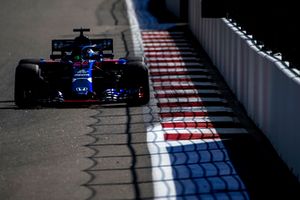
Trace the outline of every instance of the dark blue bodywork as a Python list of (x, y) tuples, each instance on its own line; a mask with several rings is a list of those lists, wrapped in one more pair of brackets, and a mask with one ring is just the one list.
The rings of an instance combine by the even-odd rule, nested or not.
[(92, 60), (88, 60), (90, 61), (79, 62), (75, 62), (73, 65), (72, 74), (73, 75), (72, 80), (72, 93), (79, 96), (86, 96), (93, 93), (92, 73), (93, 67), (96, 61)]

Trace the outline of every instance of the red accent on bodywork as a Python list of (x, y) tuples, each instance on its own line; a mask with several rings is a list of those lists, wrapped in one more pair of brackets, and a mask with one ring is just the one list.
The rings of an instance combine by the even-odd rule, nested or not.
[(65, 103), (100, 103), (100, 101), (98, 100), (93, 100), (89, 99), (85, 100), (75, 100), (67, 99), (69, 100), (64, 100)]
[(139, 90), (138, 96), (140, 99), (144, 98), (144, 92), (145, 94), (143, 87), (140, 87)]

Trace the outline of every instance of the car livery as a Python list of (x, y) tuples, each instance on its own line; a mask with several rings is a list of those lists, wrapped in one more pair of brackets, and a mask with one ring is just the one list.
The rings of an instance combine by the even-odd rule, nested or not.
[(92, 71), (95, 61), (93, 60), (91, 60), (86, 62), (80, 63), (82, 62), (77, 62), (73, 64), (73, 69), (72, 88), (72, 92), (80, 96), (81, 95), (85, 96), (89, 93), (93, 93), (92, 76)]

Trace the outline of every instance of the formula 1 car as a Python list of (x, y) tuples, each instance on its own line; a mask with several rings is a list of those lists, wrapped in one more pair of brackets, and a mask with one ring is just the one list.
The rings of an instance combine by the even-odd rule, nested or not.
[(72, 30), (81, 34), (74, 39), (66, 39), (52, 40), (52, 53), (49, 59), (21, 59), (17, 67), (15, 74), (15, 103), (19, 108), (30, 107), (41, 104), (58, 103), (95, 103), (118, 102), (123, 102), (136, 105), (141, 105), (146, 104), (149, 100), (149, 91), (148, 70), (141, 58), (134, 57), (125, 59), (126, 58), (113, 59), (113, 39), (90, 39), (82, 33), (90, 31), (90, 29), (81, 29)]

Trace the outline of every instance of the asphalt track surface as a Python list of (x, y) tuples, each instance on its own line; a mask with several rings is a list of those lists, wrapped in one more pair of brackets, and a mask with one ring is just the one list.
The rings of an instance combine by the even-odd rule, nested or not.
[[(58, 38), (71, 38), (77, 35), (71, 32), (74, 27), (88, 27), (92, 30), (89, 37), (110, 37), (114, 39), (115, 57), (123, 57), (132, 54), (134, 42), (131, 37), (125, 6), (125, 0), (98, 0), (82, 1), (78, 0), (54, 1), (24, 1), (13, 1), (2, 2), (0, 9), (0, 24), (2, 28), (0, 35), (0, 76), (1, 80), (0, 89), (0, 199), (152, 199), (154, 195), (150, 158), (146, 141), (148, 133), (145, 128), (145, 110), (141, 107), (127, 107), (123, 105), (107, 105), (72, 108), (44, 108), (21, 110), (16, 108), (13, 101), (14, 77), (14, 72), (17, 62), (23, 58), (48, 58), (50, 51), (50, 40)], [(299, 197), (299, 187), (276, 156), (270, 146), (260, 135), (255, 133), (257, 131), (244, 115), (242, 110), (234, 99), (231, 94), (225, 94), (226, 98), (230, 101), (230, 105), (251, 135), (232, 135), (220, 136), (233, 165), (246, 186), (251, 199), (291, 199)], [(194, 176), (199, 177), (200, 169), (192, 170), (193, 164), (201, 164), (200, 153), (193, 148), (198, 146), (192, 141), (187, 141), (193, 143), (188, 151), (179, 146), (172, 149), (183, 153), (179, 154), (168, 154), (175, 164), (171, 167), (173, 171), (172, 181), (176, 182), (177, 195), (178, 199), (198, 198), (201, 193), (196, 187), (196, 196), (184, 194), (193, 190), (193, 184), (201, 183)], [(137, 10), (143, 33), (144, 42), (149, 39), (144, 36), (148, 31), (163, 31), (176, 32), (181, 30), (164, 30), (149, 13), (145, 14), (142, 10), (144, 1), (136, 0), (140, 4)], [(226, 86), (215, 71), (217, 84), (227, 91)], [(155, 182), (167, 187), (169, 180), (164, 177)], [(174, 136), (170, 134), (164, 137), (168, 140), (179, 139), (185, 135)], [(161, 157), (161, 163), (166, 162), (162, 159), (166, 154), (159, 151), (155, 156)], [(199, 55), (206, 57), (200, 46), (198, 50)], [(184, 36), (194, 44), (193, 38), (188, 34)], [(153, 74), (158, 66), (150, 66)], [(172, 105), (160, 101), (160, 105)], [(192, 139), (197, 139), (198, 135), (192, 135)], [(154, 108), (150, 101), (148, 108)], [(161, 199), (168, 198), (169, 190), (167, 194)], [(165, 167), (158, 166), (157, 169), (161, 170)], [(159, 144), (154, 142), (151, 144), (156, 146)], [(196, 163), (192, 163), (190, 159), (194, 159)], [(213, 161), (211, 165), (218, 166)], [(225, 184), (225, 189), (231, 186)], [(152, 81), (158, 77), (151, 77)], [(175, 162), (182, 162), (179, 166)], [(209, 181), (210, 177), (203, 177)], [(168, 125), (167, 121), (161, 124)], [(184, 144), (184, 140), (178, 142)], [(211, 196), (216, 197), (212, 192)]]
[[(105, 37), (114, 38), (115, 57), (124, 57), (131, 53), (132, 44), (124, 0), (91, 0), (87, 1), (77, 0), (41, 0), (13, 0), (1, 2), (0, 13), (0, 23), (1, 27), (0, 38), (0, 77), (1, 81), (0, 90), (0, 199), (120, 199), (135, 199), (142, 195), (152, 197), (150, 161), (148, 156), (136, 158), (134, 154), (139, 153), (147, 154), (147, 145), (135, 145), (133, 143), (145, 142), (145, 129), (143, 124), (142, 111), (141, 107), (111, 106), (99, 106), (80, 108), (46, 108), (23, 110), (17, 109), (14, 104), (14, 71), (19, 60), (23, 58), (49, 58), (51, 47), (51, 39), (62, 38), (73, 38), (77, 35), (72, 32), (73, 28), (87, 27), (91, 29), (90, 38)], [(146, 170), (140, 171), (134, 170), (137, 165), (149, 166)], [(138, 181), (145, 182), (150, 184), (138, 184)]]

